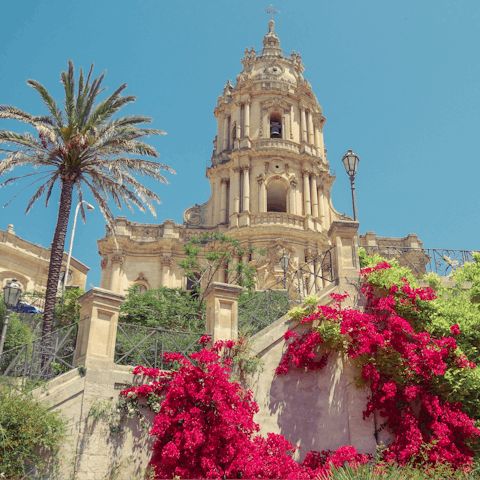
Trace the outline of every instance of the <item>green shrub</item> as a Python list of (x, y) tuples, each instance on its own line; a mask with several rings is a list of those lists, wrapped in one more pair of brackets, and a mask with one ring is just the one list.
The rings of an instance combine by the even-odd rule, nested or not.
[[(33, 341), (33, 335), (30, 327), (22, 322), (18, 314), (13, 311), (10, 315), (7, 330), (3, 352), (5, 352), (29, 342)], [(6, 309), (2, 298), (0, 300), (0, 333), (2, 332), (6, 314)]]
[(34, 472), (36, 478), (49, 478), (51, 474), (59, 465), (58, 449), (64, 442), (66, 434), (65, 421), (57, 412), (52, 412), (32, 396), (31, 392), (24, 391), (20, 392), (7, 384), (3, 383), (0, 386), (0, 477), (3, 472), (5, 479), (32, 478)]

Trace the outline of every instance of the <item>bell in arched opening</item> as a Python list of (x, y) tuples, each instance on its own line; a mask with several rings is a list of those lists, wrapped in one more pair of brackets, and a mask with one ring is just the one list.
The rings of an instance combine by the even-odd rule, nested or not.
[(270, 118), (270, 138), (282, 138), (282, 120), (280, 114), (276, 113), (272, 113), (271, 117)]

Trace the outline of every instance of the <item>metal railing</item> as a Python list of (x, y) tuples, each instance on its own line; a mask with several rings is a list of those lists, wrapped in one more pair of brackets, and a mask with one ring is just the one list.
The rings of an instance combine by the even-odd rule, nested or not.
[(168, 369), (170, 364), (164, 363), (163, 356), (164, 352), (173, 353), (179, 353), (188, 358), (193, 352), (198, 352), (203, 348), (198, 343), (199, 339), (206, 333), (197, 333), (167, 330), (122, 323), (118, 323), (115, 351), (114, 364), (135, 366), (140, 365), (152, 368)]
[(400, 265), (411, 269), (414, 275), (423, 275), (429, 273), (435, 273), (440, 276), (449, 276), (455, 269), (463, 267), (467, 262), (471, 262), (473, 259), (472, 255), (475, 251), (446, 249), (432, 249), (392, 246), (362, 246), (369, 255), (377, 254), (387, 259), (396, 258)]
[(287, 273), (279, 279), (266, 290), (246, 293), (239, 301), (238, 308), (238, 322), (239, 330), (247, 330), (253, 335), (285, 315), (287, 311), (296, 306), (302, 304), (306, 297), (320, 292), (329, 284), (334, 282), (333, 263), (334, 246), (322, 254), (304, 264), (298, 269)]
[(78, 324), (72, 324), (54, 331), (46, 337), (42, 337), (20, 346), (5, 352), (0, 356), (0, 376), (9, 377), (21, 377), (22, 384), (26, 379), (33, 380), (49, 380), (61, 374), (73, 369), (73, 361), (78, 330)]

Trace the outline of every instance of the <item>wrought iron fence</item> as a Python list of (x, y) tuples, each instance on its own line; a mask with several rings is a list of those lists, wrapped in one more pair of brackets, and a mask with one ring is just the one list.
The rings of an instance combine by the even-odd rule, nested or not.
[(428, 249), (407, 247), (387, 246), (363, 246), (367, 254), (372, 255), (377, 254), (387, 259), (396, 258), (399, 262), (400, 266), (409, 267), (415, 275), (423, 275), (429, 273), (435, 273), (441, 276), (447, 276), (452, 273), (455, 269), (463, 267), (465, 263), (473, 260), (472, 255), (474, 251), (446, 249)]
[(193, 352), (198, 352), (203, 348), (198, 343), (199, 339), (206, 334), (167, 330), (122, 323), (118, 323), (114, 362), (121, 365), (129, 365), (134, 366), (141, 365), (152, 368), (169, 369), (169, 364), (163, 362), (163, 355), (165, 352), (174, 353), (179, 353), (188, 358)]
[(0, 357), (0, 376), (18, 378), (20, 377), (22, 384), (26, 379), (33, 380), (49, 380), (54, 377), (73, 369), (73, 361), (78, 329), (78, 324), (73, 324), (51, 332), (48, 338), (42, 337), (20, 346), (5, 352)]
[(333, 265), (334, 246), (322, 254), (302, 265), (299, 269), (288, 272), (276, 281), (276, 283), (266, 290), (244, 293), (239, 300), (238, 309), (238, 320), (239, 330), (245, 330), (252, 334), (256, 333), (282, 317), (293, 307), (302, 303), (307, 296), (320, 293), (329, 283), (334, 282)]

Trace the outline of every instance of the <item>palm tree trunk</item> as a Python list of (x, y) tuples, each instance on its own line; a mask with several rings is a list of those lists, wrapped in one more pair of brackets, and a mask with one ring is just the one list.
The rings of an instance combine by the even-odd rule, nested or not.
[(62, 181), (59, 209), (56, 227), (51, 248), (50, 262), (47, 283), (42, 334), (44, 348), (45, 346), (48, 351), (50, 344), (50, 334), (52, 330), (57, 296), (58, 285), (62, 263), (67, 229), (72, 202), (72, 197), (74, 182), (70, 179)]

